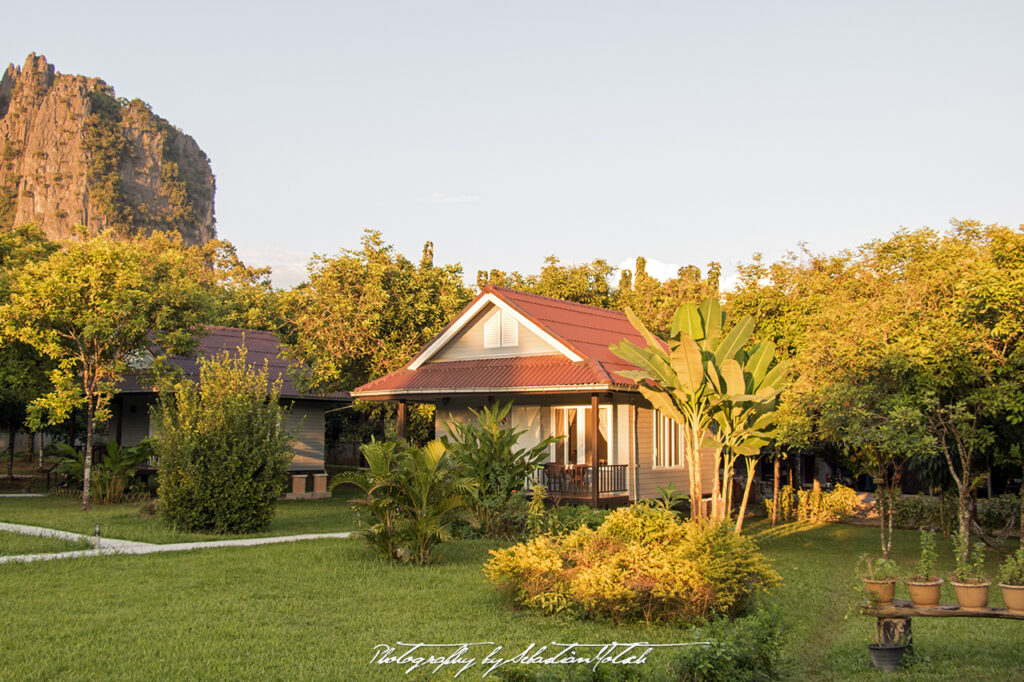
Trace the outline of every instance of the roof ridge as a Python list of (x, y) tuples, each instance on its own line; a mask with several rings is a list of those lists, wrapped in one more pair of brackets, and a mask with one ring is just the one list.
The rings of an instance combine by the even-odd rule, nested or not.
[(616, 310), (599, 306), (572, 301), (531, 292), (523, 291), (494, 285), (490, 285), (493, 290), (531, 297), (559, 304), (587, 309), (596, 312), (608, 313), (617, 316), (626, 316), (623, 312)]

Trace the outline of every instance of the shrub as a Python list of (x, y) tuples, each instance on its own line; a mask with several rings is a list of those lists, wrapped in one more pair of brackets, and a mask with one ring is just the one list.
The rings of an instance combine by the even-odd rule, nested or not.
[(1017, 586), (1024, 586), (1024, 546), (1012, 554), (1006, 557), (999, 570), (999, 582), (1006, 585)]
[(364, 492), (365, 498), (352, 501), (354, 507), (369, 514), (371, 525), (362, 533), (373, 548), (386, 559), (397, 562), (430, 563), (432, 549), (437, 544), (451, 539), (453, 524), (467, 516), (465, 495), (473, 489), (473, 483), (461, 475), (461, 471), (448, 455), (444, 442), (435, 440), (420, 448), (405, 446), (394, 442), (382, 443), (374, 441), (360, 447), (369, 467), (366, 471), (342, 473), (331, 481), (331, 488), (344, 484), (353, 485)]
[(523, 432), (503, 424), (512, 406), (511, 402), (504, 405), (486, 406), (479, 412), (470, 409), (477, 422), (453, 422), (446, 425), (450, 436), (442, 439), (456, 462), (464, 469), (464, 474), (476, 484), (469, 495), (469, 503), (486, 536), (496, 538), (516, 537), (522, 535), (526, 526), (526, 507), (519, 493), (547, 457), (549, 446), (561, 437), (551, 437), (530, 448), (515, 448)]
[(515, 604), (549, 613), (563, 612), (579, 616), (625, 622), (635, 621), (684, 623), (698, 621), (717, 614), (732, 617), (743, 611), (752, 595), (777, 582), (778, 577), (750, 539), (736, 536), (726, 524), (680, 522), (673, 513), (643, 503), (611, 512), (596, 530), (584, 527), (560, 536), (544, 535), (506, 549), (492, 551), (484, 572)]
[[(131, 448), (123, 448), (113, 441), (107, 442), (105, 446), (106, 453), (101, 460), (94, 462), (91, 467), (90, 482), (90, 497), (92, 501), (102, 504), (111, 504), (123, 501), (136, 480), (135, 466), (146, 461), (153, 454), (149, 440)], [(70, 477), (78, 487), (82, 483), (84, 468), (84, 455), (65, 443), (57, 443), (51, 447), (63, 456), (56, 469)]]
[(684, 647), (670, 664), (671, 679), (696, 682), (725, 682), (767, 679), (775, 679), (780, 647), (778, 618), (774, 612), (761, 608), (748, 615), (734, 620), (716, 619), (696, 631), (690, 641), (707, 641), (710, 645), (696, 645)]
[[(780, 491), (780, 505), (778, 517), (780, 521), (799, 521), (817, 523), (834, 522), (848, 518), (860, 505), (860, 500), (855, 491), (838, 483), (831, 492), (818, 489), (807, 491), (795, 491), (789, 486), (784, 486)], [(770, 517), (775, 500), (767, 499), (765, 505)]]
[[(898, 527), (908, 529), (932, 529), (941, 530), (946, 536), (956, 527), (957, 503), (955, 494), (944, 493), (938, 496), (931, 496), (923, 494), (899, 496), (896, 500), (894, 522)], [(1020, 498), (1012, 494), (1006, 494), (995, 497), (978, 499), (976, 506), (977, 521), (982, 528), (989, 531), (1000, 531), (1008, 525), (1015, 524), (1020, 513)]]
[(153, 445), (159, 458), (159, 493), (167, 519), (177, 528), (191, 532), (248, 533), (265, 529), (273, 518), (275, 501), (285, 489), (291, 437), (282, 426), (286, 411), (279, 403), (280, 382), (271, 384), (266, 366), (256, 371), (248, 366), (244, 348), (239, 348), (238, 356), (231, 357), (226, 352), (214, 358), (200, 360), (200, 382), (183, 381), (161, 395), (154, 419), (159, 436)]

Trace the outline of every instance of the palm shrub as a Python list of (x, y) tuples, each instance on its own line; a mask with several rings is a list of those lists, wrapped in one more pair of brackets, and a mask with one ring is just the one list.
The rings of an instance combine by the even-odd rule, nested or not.
[(291, 436), (282, 423), (288, 411), (279, 403), (280, 381), (270, 382), (267, 366), (255, 370), (247, 363), (245, 349), (241, 347), (233, 358), (226, 352), (213, 358), (200, 360), (200, 378), (198, 383), (187, 380), (176, 383), (171, 391), (162, 392), (153, 416), (158, 435), (153, 447), (159, 458), (159, 493), (166, 518), (177, 528), (191, 532), (248, 533), (265, 529), (272, 519), (277, 499), (285, 490), (287, 466), (291, 458)]
[(476, 484), (469, 493), (468, 502), (485, 536), (498, 538), (518, 536), (524, 532), (526, 521), (526, 511), (522, 496), (517, 494), (548, 458), (550, 444), (560, 441), (562, 437), (549, 437), (531, 448), (517, 448), (518, 440), (525, 431), (518, 431), (504, 423), (513, 405), (509, 403), (486, 406), (479, 412), (470, 409), (476, 421), (447, 423), (448, 436), (443, 439), (453, 459), (463, 470), (465, 475)]
[[(121, 502), (135, 479), (135, 467), (149, 459), (152, 453), (148, 440), (131, 448), (120, 447), (115, 441), (110, 441), (105, 444), (106, 453), (101, 461), (94, 463), (90, 469), (90, 500), (102, 504), (111, 504)], [(84, 455), (65, 443), (56, 443), (53, 449), (63, 456), (56, 469), (67, 475), (78, 484), (82, 483), (84, 468)]]
[(340, 474), (331, 481), (331, 487), (350, 484), (364, 492), (364, 497), (353, 501), (358, 510), (366, 512), (370, 522), (362, 534), (380, 555), (393, 562), (408, 562), (422, 565), (432, 562), (432, 550), (437, 544), (452, 539), (453, 524), (469, 516), (466, 506), (466, 496), (474, 489), (474, 483), (465, 476), (449, 455), (444, 442), (435, 440), (419, 448), (393, 442), (382, 443), (375, 441), (360, 447), (369, 467), (365, 470)]

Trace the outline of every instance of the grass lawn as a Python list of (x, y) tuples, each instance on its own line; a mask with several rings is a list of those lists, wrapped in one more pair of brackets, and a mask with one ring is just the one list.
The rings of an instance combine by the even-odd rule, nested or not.
[(42, 553), (49, 553), (89, 549), (91, 545), (86, 541), (75, 541), (46, 537), (38, 537), (0, 531), (0, 556), (5, 556)]
[[(104, 537), (154, 543), (169, 543), (224, 539), (226, 536), (183, 533), (170, 528), (159, 516), (140, 517), (140, 511), (146, 505), (142, 503), (107, 505), (95, 505), (87, 512), (81, 511), (79, 498), (51, 497), (40, 498), (0, 498), (0, 521), (58, 529), (92, 536), (97, 523)], [(269, 536), (346, 531), (357, 528), (355, 516), (347, 501), (357, 494), (350, 489), (338, 488), (330, 499), (279, 502), (270, 529), (247, 537)]]
[[(626, 642), (632, 641), (673, 642), (692, 640), (692, 633), (675, 628), (573, 622), (510, 610), (482, 576), (481, 567), (493, 542), (461, 541), (442, 547), (439, 564), (425, 568), (386, 565), (376, 560), (361, 540), (322, 540), (288, 544), (140, 556), (111, 556), (0, 567), (0, 590), (15, 607), (0, 611), (4, 644), (0, 649), (0, 677), (11, 679), (432, 679), (369, 663), (376, 645), (399, 642), (497, 642), (508, 652), (551, 641)], [(782, 679), (891, 679), (871, 668), (866, 648), (875, 620), (845, 613), (861, 597), (853, 570), (858, 553), (875, 550), (878, 529), (838, 526), (788, 526), (762, 536), (762, 546), (786, 581), (769, 595), (786, 626), (781, 643)], [(1021, 679), (1024, 675), (1024, 622), (980, 619), (914, 619), (916, 662), (893, 679)], [(916, 533), (896, 532), (896, 558), (907, 564), (917, 557)], [(650, 672), (669, 656), (657, 652), (649, 658)], [(480, 679), (481, 667), (469, 669), (460, 679)], [(479, 647), (468, 654), (481, 656), (491, 649)], [(948, 543), (939, 542), (939, 552), (948, 556)], [(763, 532), (764, 524), (752, 524), (751, 533)], [(1002, 605), (996, 590), (991, 603)]]

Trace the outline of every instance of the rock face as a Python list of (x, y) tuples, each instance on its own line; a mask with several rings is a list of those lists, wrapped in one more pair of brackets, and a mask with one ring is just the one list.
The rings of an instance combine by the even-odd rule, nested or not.
[(21, 68), (9, 66), (0, 81), (0, 229), (35, 221), (51, 239), (67, 238), (77, 225), (84, 225), (93, 233), (110, 228), (123, 235), (147, 234), (155, 230), (179, 231), (186, 244), (202, 244), (214, 237), (214, 179), (207, 156), (192, 139), (155, 114), (140, 100), (117, 99), (113, 89), (100, 79), (57, 73), (44, 57), (31, 54)]

